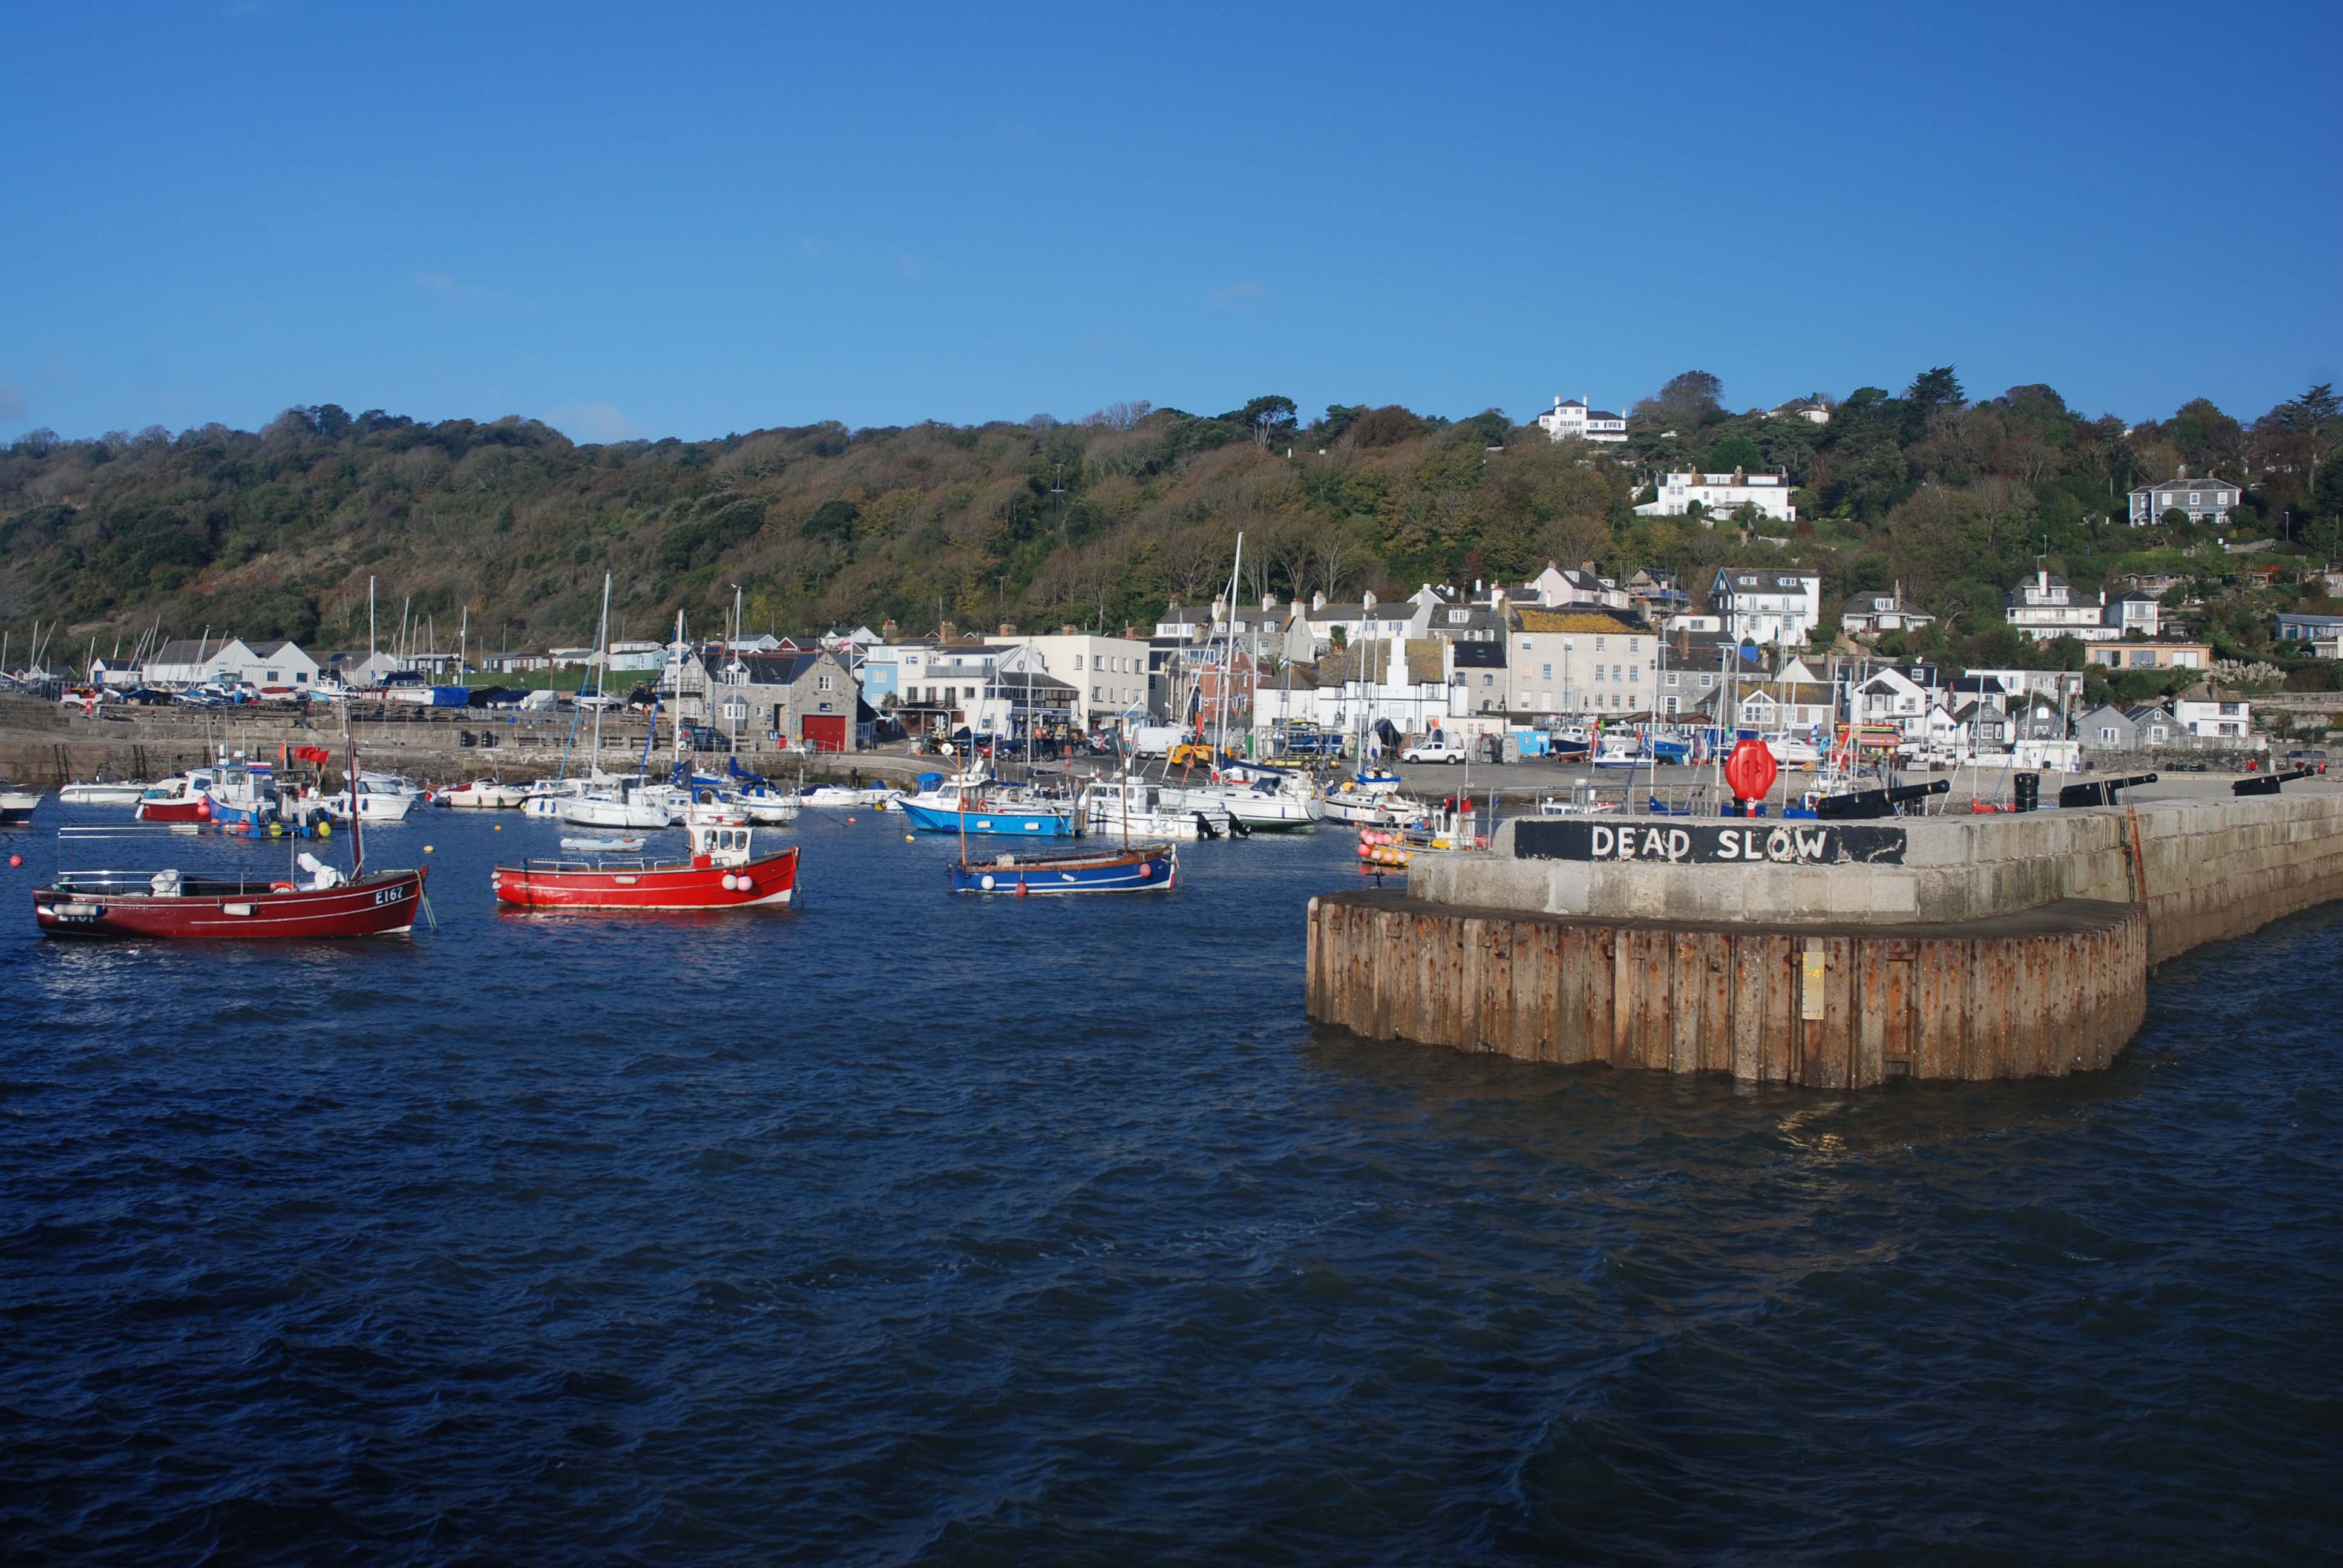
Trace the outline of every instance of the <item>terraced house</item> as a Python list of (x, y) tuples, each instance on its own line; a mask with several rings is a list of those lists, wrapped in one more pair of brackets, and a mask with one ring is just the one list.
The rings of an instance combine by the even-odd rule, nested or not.
[(1517, 606), (1508, 616), (1505, 710), (1521, 716), (1632, 713), (1655, 711), (1661, 694), (1658, 678), (1659, 638), (1655, 630), (1626, 612), (1590, 607), (1557, 609)]

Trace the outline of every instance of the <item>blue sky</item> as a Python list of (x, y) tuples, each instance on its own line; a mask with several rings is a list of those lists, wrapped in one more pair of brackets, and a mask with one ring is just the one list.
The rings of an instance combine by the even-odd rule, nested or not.
[(2157, 417), (2200, 394), (2247, 416), (2343, 370), (2343, 98), (2322, 75), (2343, 53), (2343, 5), (1874, 6), (1180, 7), (372, 6), (235, 0), (226, 5), (35, 6), (11, 12), (0, 119), (0, 434), (263, 422), (289, 404), (330, 401), (429, 417), (537, 415), (580, 439), (708, 435), (836, 417), (854, 426), (1080, 415), (1121, 397), (1213, 413), (1257, 394), (1527, 417), (1557, 392), (1618, 407), (1686, 367), (1720, 375), (1733, 407), (1906, 380), (1951, 361), (1974, 394), (2046, 380), (2087, 411)]

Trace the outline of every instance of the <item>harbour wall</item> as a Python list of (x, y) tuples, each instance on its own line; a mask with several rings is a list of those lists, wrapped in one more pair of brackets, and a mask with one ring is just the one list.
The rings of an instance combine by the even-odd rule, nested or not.
[(1360, 1032), (1554, 1063), (1586, 1061), (1835, 1089), (1866, 1088), (1896, 1078), (1973, 1080), (2052, 1076), (2107, 1066), (2138, 1028), (2152, 966), (2202, 942), (2233, 936), (2343, 894), (2343, 794), (2308, 794), (1873, 823), (1666, 818), (1518, 819), (1501, 825), (1488, 853), (1417, 856), (1407, 890), (1326, 895), (1311, 904), (1306, 1000), (1311, 1018)]

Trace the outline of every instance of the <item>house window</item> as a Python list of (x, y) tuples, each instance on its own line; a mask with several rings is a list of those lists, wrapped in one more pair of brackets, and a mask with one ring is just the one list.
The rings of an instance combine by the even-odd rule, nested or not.
[(1482, 678), (1484, 688), (1493, 686), (1493, 675), (1484, 672)]
[(1541, 679), (1551, 680), (1553, 676), (1553, 665), (1549, 662), (1541, 665)]
[(822, 692), (828, 692), (833, 689), (833, 678), (825, 672), (817, 678), (817, 690)]
[(1083, 670), (1083, 655), (1077, 653), (1074, 657), (1074, 670), (1079, 671)]
[(1599, 683), (1604, 680), (1604, 667), (1598, 664), (1594, 667), (1594, 680)]
[(2111, 726), (2103, 726), (2099, 731), (2099, 739), (2104, 743), (2112, 744), (2117, 739), (2117, 731), (2116, 728)]
[(1601, 635), (1594, 638), (1594, 649), (1599, 652), (1604, 650), (1604, 639)]
[(1676, 671), (1668, 671), (1665, 676), (1665, 685), (1672, 689), (1679, 685), (1679, 677)]
[(1641, 666), (1630, 665), (1629, 669), (1629, 678), (1631, 682), (1639, 681)]

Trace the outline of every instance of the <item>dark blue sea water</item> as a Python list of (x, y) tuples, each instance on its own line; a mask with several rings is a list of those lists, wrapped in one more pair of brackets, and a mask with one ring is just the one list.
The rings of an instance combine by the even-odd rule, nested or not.
[[(878, 819), (807, 824), (803, 910), (703, 921), (494, 915), (486, 867), (556, 829), (440, 813), (372, 839), (384, 863), (434, 843), (436, 934), (301, 950), (43, 944), (24, 898), (53, 845), (19, 834), (0, 928), (0, 1559), (130, 1563), (1976, 1562), (2270, 1560), (2330, 1553), (2343, 1459), (2343, 1152), (2337, 1014), (2343, 923), (2313, 913), (2166, 968), (2143, 1035), (2115, 1071), (2063, 1082), (1824, 1095), (1604, 1070), (1540, 1069), (1312, 1031), (1300, 1013), (1303, 903), (1351, 880), (1345, 836), (1190, 848), (1173, 896), (1089, 901), (955, 901), (941, 891), (943, 846)], [(202, 855), (271, 860), (279, 851), (208, 842)]]

